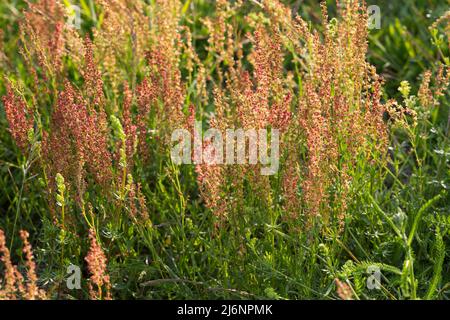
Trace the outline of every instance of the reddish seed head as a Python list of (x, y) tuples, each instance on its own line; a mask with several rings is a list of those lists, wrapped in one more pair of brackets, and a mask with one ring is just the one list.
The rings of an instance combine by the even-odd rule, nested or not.
[(102, 248), (101, 247), (96, 238), (96, 234), (95, 230), (91, 229), (89, 231), (90, 247), (89, 251), (85, 259), (87, 263), (89, 272), (91, 276), (89, 280), (89, 290), (90, 298), (94, 300), (102, 299), (103, 298), (107, 299), (111, 299), (111, 293), (110, 291), (111, 287), (110, 280), (109, 276), (106, 271), (107, 269), (107, 259)]
[(13, 138), (17, 145), (22, 151), (22, 152), (26, 153), (29, 145), (28, 138), (28, 134), (33, 128), (34, 122), (31, 110), (29, 110), (26, 103), (22, 97), (18, 97), (13, 91), (11, 87), (8, 84), (7, 89), (7, 94), (2, 98), (5, 109), (6, 116), (9, 124), (9, 130)]

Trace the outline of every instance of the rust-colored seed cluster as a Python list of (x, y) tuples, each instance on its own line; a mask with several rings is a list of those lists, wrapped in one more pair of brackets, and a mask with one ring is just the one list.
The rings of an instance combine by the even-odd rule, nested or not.
[[(228, 128), (257, 129), (274, 128), (283, 132), (282, 147), (289, 153), (282, 174), (285, 206), (288, 215), (295, 218), (304, 213), (310, 216), (329, 216), (330, 187), (337, 185), (335, 199), (340, 199), (338, 216), (341, 221), (345, 214), (346, 198), (351, 180), (348, 172), (355, 160), (348, 156), (344, 160), (341, 154), (358, 156), (371, 141), (382, 145), (385, 140), (385, 129), (380, 117), (383, 107), (380, 103), (380, 80), (365, 60), (367, 34), (365, 9), (354, 0), (341, 10), (339, 22), (333, 24), (329, 21), (324, 7), (323, 18), (326, 31), (323, 40), (317, 32), (311, 32), (303, 20), (291, 17), (287, 8), (277, 1), (264, 1), (261, 16), (246, 19), (253, 30), (247, 37), (254, 48), (248, 58), (253, 67), (251, 71), (244, 69), (242, 42), (230, 21), (242, 3), (238, 1), (232, 5), (225, 1), (218, 1), (216, 17), (203, 20), (210, 34), (208, 49), (215, 60), (219, 82), (215, 83), (215, 115), (209, 125), (223, 131)], [(188, 57), (188, 71), (193, 72), (193, 62), (199, 65), (199, 87), (203, 87), (205, 79), (204, 68), (192, 48), (189, 30), (180, 26), (181, 4), (177, 1), (158, 1), (151, 7), (152, 29), (145, 23), (144, 6), (127, 0), (100, 1), (106, 17), (101, 29), (95, 31), (93, 44), (87, 37), (81, 51), (84, 55), (84, 86), (80, 91), (66, 81), (63, 89), (55, 97), (57, 102), (51, 115), (50, 130), (42, 131), (43, 149), (50, 190), (57, 172), (66, 178), (80, 205), (89, 182), (88, 176), (92, 175), (95, 183), (105, 188), (114, 180), (114, 162), (120, 162), (120, 149), (125, 149), (128, 175), (132, 170), (133, 160), (137, 144), (140, 157), (148, 160), (149, 142), (157, 137), (166, 146), (171, 132), (195, 120), (195, 107), (186, 117), (183, 107), (186, 95), (180, 69), (183, 53)], [(242, 166), (238, 168), (197, 165), (201, 193), (208, 207), (221, 216), (245, 197), (240, 188), (244, 180), (250, 180), (252, 187), (263, 195), (270, 191), (269, 180), (256, 174), (258, 166)], [(32, 37), (35, 55), (59, 63), (73, 37), (65, 34), (60, 40), (39, 38), (47, 20), (53, 22), (48, 26), (58, 31), (63, 15), (61, 8), (45, 0), (29, 9), (24, 23), (33, 21), (33, 25), (24, 26), (24, 35)], [(21, 148), (26, 147), (28, 130), (33, 126), (32, 118), (22, 98), (17, 98), (10, 89), (4, 99), (13, 137)], [(122, 112), (125, 145), (117, 141), (115, 157), (110, 153), (107, 112)], [(283, 72), (287, 46), (294, 48), (304, 69), (302, 88), (296, 88), (290, 75)], [(131, 88), (125, 84), (121, 109), (105, 105), (103, 76), (116, 89), (131, 79)], [(140, 84), (136, 84), (136, 74), (129, 80), (117, 73), (120, 63), (132, 63), (134, 69), (143, 59), (147, 60), (148, 72)], [(120, 57), (127, 56), (123, 50), (131, 43), (133, 61), (119, 61)], [(306, 145), (306, 162), (300, 160), (299, 140)], [(148, 128), (151, 114), (155, 115), (158, 128)], [(122, 186), (126, 175), (120, 172), (115, 180)], [(235, 195), (224, 189), (224, 182), (230, 182)], [(421, 96), (429, 94), (425, 84)], [(263, 24), (263, 15), (271, 21)], [(34, 70), (35, 76), (47, 77)], [(138, 113), (132, 114), (134, 103)], [(54, 69), (49, 75), (60, 73)], [(339, 150), (344, 144), (347, 150)]]
[(107, 145), (107, 129), (106, 116), (102, 110), (98, 111), (91, 109), (89, 112), (88, 107), (83, 99), (68, 82), (65, 89), (59, 96), (57, 108), (54, 113), (52, 119), (51, 131), (43, 142), (44, 154), (48, 157), (47, 162), (49, 169), (50, 177), (55, 177), (57, 173), (61, 173), (63, 176), (72, 181), (73, 185), (76, 190), (79, 197), (81, 197), (85, 189), (86, 168), (93, 175), (97, 183), (106, 188), (111, 178), (111, 157)]
[[(369, 155), (371, 146), (375, 145), (382, 153), (386, 146), (387, 138), (387, 130), (382, 120), (383, 106), (380, 102), (380, 81), (373, 68), (365, 60), (367, 48), (367, 19), (364, 8), (356, 2), (348, 2), (341, 14), (341, 19), (334, 26), (329, 23), (325, 5), (323, 9), (323, 21), (327, 31), (322, 41), (317, 34), (307, 31), (305, 22), (298, 20), (297, 27), (308, 47), (309, 69), (304, 81), (303, 94), (299, 100), (299, 124), (306, 137), (306, 143), (308, 151), (307, 169), (304, 173), (302, 185), (308, 215), (320, 216), (327, 221), (331, 213), (327, 206), (330, 202), (330, 196), (340, 202), (333, 205), (338, 211), (333, 213), (340, 222), (345, 216), (347, 196), (351, 182), (349, 171), (354, 166), (358, 156), (362, 154)], [(335, 186), (337, 194), (329, 195), (330, 186)]]
[[(125, 0), (101, 0), (96, 2), (103, 9), (104, 17), (102, 27), (94, 30), (94, 39), (96, 62), (101, 66), (102, 70), (113, 87), (113, 90), (117, 93), (120, 85), (126, 79), (121, 71), (121, 64), (129, 62), (134, 74), (137, 67), (145, 57), (144, 56), (145, 51), (149, 49), (150, 27), (148, 21), (148, 17), (144, 15), (144, 11), (148, 6), (141, 1)], [(131, 45), (132, 56), (131, 61), (124, 61), (124, 57), (128, 55), (128, 49)]]
[(21, 54), (24, 59), (26, 68), (32, 77), (34, 82), (32, 89), (35, 95), (38, 96), (42, 94), (52, 94), (48, 84), (55, 80), (62, 81), (64, 68), (63, 63), (63, 57), (69, 55), (78, 64), (82, 63), (82, 58), (84, 53), (83, 42), (77, 31), (66, 23), (64, 4), (60, 1), (48, 0), (41, 0), (34, 3), (29, 3), (29, 7), (24, 11), (24, 18), (19, 22), (20, 32), (20, 38), (22, 45), (20, 49)]
[(64, 17), (64, 10), (60, 3), (50, 0), (46, 0), (30, 4), (30, 5), (20, 26), (22, 35), (26, 51), (22, 51), (31, 68), (33, 61), (30, 59), (34, 56), (42, 70), (44, 79), (49, 79), (46, 77), (59, 73), (62, 66), (62, 58), (64, 51), (64, 26), (65, 22)]
[(132, 93), (127, 83), (125, 83), (124, 88), (124, 96), (122, 117), (123, 119), (123, 127), (126, 138), (125, 139), (125, 145), (124, 147), (127, 161), (128, 171), (131, 172), (133, 167), (133, 159), (136, 149), (138, 142), (138, 126), (135, 124), (132, 113), (132, 106), (133, 100)]
[(87, 96), (83, 97), (83, 93), (76, 89), (66, 80), (64, 90), (59, 93), (56, 107), (51, 118), (50, 131), (43, 134), (43, 152), (49, 180), (53, 182), (58, 172), (70, 182), (76, 197), (80, 205), (86, 188), (87, 173), (92, 174), (96, 183), (107, 190), (109, 183), (112, 179), (112, 161), (110, 152), (108, 148), (109, 130), (104, 106), (103, 87), (101, 76), (93, 61), (92, 43), (87, 38), (85, 49), (86, 55), (84, 73), (86, 90), (83, 91)]

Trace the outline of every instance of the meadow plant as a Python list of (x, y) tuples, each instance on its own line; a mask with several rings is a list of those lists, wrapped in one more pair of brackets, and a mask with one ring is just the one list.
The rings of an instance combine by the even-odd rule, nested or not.
[(47, 295), (45, 291), (39, 288), (37, 284), (38, 279), (36, 273), (36, 266), (31, 246), (28, 240), (29, 234), (25, 231), (21, 231), (20, 234), (23, 244), (23, 252), (25, 255), (25, 267), (27, 271), (26, 278), (20, 273), (18, 266), (13, 265), (10, 252), (6, 244), (6, 239), (3, 230), (0, 230), (0, 247), (1, 261), (3, 262), (5, 271), (4, 279), (0, 279), (0, 299), (12, 300), (21, 299), (31, 300), (40, 299), (47, 299)]
[[(248, 59), (253, 66), (253, 73), (248, 72), (238, 63), (230, 62), (223, 72), (218, 72), (218, 77), (227, 79), (225, 87), (219, 83), (215, 92), (215, 115), (210, 121), (210, 126), (223, 131), (230, 127), (248, 129), (275, 128), (282, 132), (282, 149), (288, 155), (280, 174), (283, 178), (286, 215), (296, 219), (302, 219), (308, 226), (314, 217), (319, 217), (326, 225), (332, 220), (342, 224), (344, 219), (348, 201), (351, 197), (352, 177), (360, 157), (381, 159), (387, 147), (387, 128), (382, 119), (385, 108), (381, 101), (382, 82), (374, 68), (367, 63), (367, 9), (354, 0), (341, 8), (340, 17), (330, 20), (323, 5), (323, 26), (326, 31), (322, 39), (318, 32), (310, 31), (306, 22), (299, 17), (290, 18), (289, 10), (277, 1), (265, 1), (261, 6), (263, 11), (249, 23), (255, 30), (248, 38), (253, 47)], [(269, 179), (258, 176), (254, 168), (245, 167), (226, 169), (219, 166), (208, 168), (204, 165), (197, 168), (201, 189), (210, 190), (202, 193), (213, 210), (223, 216), (224, 204), (218, 205), (224, 197), (242, 201), (247, 196), (241, 191), (239, 196), (227, 194), (226, 190), (219, 191), (218, 187), (228, 188), (226, 181), (233, 180), (231, 192), (240, 189), (247, 177), (254, 192), (262, 191), (261, 198), (272, 198)], [(292, 84), (291, 76), (283, 72), (284, 60), (289, 59), (288, 54), (294, 54), (304, 71), (299, 77), (300, 87)], [(209, 50), (218, 50), (214, 54), (219, 57), (219, 64), (226, 59), (234, 61), (235, 57), (224, 49), (226, 43), (239, 43), (240, 39), (211, 39)], [(218, 28), (222, 24), (228, 8), (224, 3), (218, 3)], [(236, 32), (221, 30), (222, 37)], [(307, 149), (299, 150), (303, 142)], [(213, 25), (208, 19), (207, 26)]]
[[(89, 298), (93, 299), (132, 298), (310, 298), (343, 299), (448, 298), (448, 238), (450, 227), (448, 212), (450, 115), (448, 111), (449, 63), (449, 13), (443, 15), (430, 27), (436, 61), (424, 66), (420, 82), (389, 79), (389, 66), (372, 65), (373, 46), (382, 47), (376, 36), (386, 31), (367, 30), (370, 20), (365, 1), (349, 0), (295, 8), (277, 0), (247, 1), (112, 0), (80, 1), (82, 23), (78, 30), (68, 23), (67, 1), (39, 0), (26, 5), (16, 22), (16, 34), (7, 37), (0, 32), (0, 66), (5, 79), (0, 85), (5, 130), (0, 130), (0, 185), (4, 191), (0, 197), (0, 227), (12, 237), (9, 247), (0, 229), (1, 270), (0, 299)], [(68, 265), (77, 265), (90, 277), (83, 280), (83, 290), (71, 291), (65, 284)], [(366, 272), (375, 266), (383, 272), (383, 284), (378, 291), (366, 288)], [(173, 143), (185, 143), (189, 139), (186, 164), (172, 159)], [(33, 230), (35, 258), (26, 231), (19, 232), (24, 249), (14, 251), (16, 230)], [(21, 257), (27, 274), (12, 263)], [(171, 142), (174, 132), (186, 132), (186, 136)], [(263, 131), (265, 139), (253, 139)]]
[(107, 273), (107, 259), (103, 250), (97, 240), (95, 231), (92, 228), (89, 232), (90, 246), (89, 252), (85, 258), (88, 266), (88, 269), (91, 275), (89, 281), (89, 295), (92, 300), (104, 299), (109, 300), (111, 299), (111, 285), (109, 276)]

